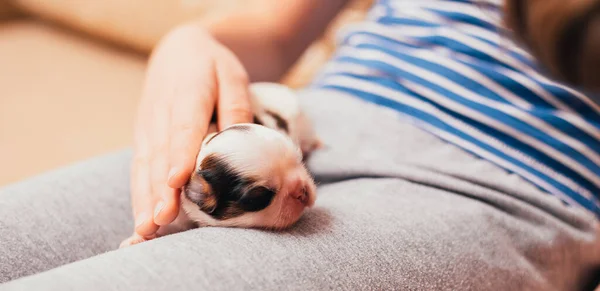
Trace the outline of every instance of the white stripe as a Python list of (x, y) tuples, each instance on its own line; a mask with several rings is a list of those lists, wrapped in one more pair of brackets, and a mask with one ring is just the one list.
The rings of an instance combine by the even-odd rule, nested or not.
[(553, 112), (554, 115), (568, 122), (577, 127), (591, 136), (600, 141), (600, 130), (592, 125), (584, 119), (579, 115), (573, 113), (557, 111), (558, 112)]
[[(422, 50), (404, 47), (395, 49), (398, 51), (404, 50), (407, 55), (413, 56), (434, 63), (441, 64), (454, 71), (461, 74), (495, 93), (505, 99), (509, 102), (522, 108), (528, 110), (532, 109), (533, 105), (524, 99), (516, 95), (499, 84), (478, 71), (461, 63), (448, 58), (441, 58), (437, 53), (427, 50)], [(353, 44), (374, 44), (374, 42), (382, 42), (366, 35), (357, 35), (353, 40)], [(345, 48), (339, 51), (342, 52), (353, 48)], [(385, 46), (385, 44), (380, 45)]]
[[(588, 97), (581, 93), (568, 87), (548, 79), (547, 77), (543, 75), (519, 61), (511, 58), (502, 58), (505, 63), (531, 76), (531, 78), (536, 79), (537, 81), (546, 85), (553, 85), (565, 90), (579, 99), (594, 110), (596, 113), (600, 114), (600, 106), (594, 102)], [(468, 8), (465, 5), (464, 12), (462, 8), (458, 8), (458, 3), (448, 3), (444, 1), (437, 1), (433, 2), (423, 1), (416, 1), (415, 7), (427, 7), (446, 11), (462, 13), (477, 17), (471, 13), (466, 12), (474, 9), (472, 4), (466, 5), (472, 7)], [(472, 46), (485, 53), (491, 56), (505, 56), (502, 52), (498, 52), (495, 48), (491, 47), (487, 44), (483, 43), (476, 39), (472, 39), (473, 43)], [(447, 28), (443, 30), (440, 34), (469, 46), (471, 46), (467, 40), (459, 34)], [(413, 32), (418, 32), (412, 29), (403, 31), (405, 33), (409, 35)], [(420, 14), (427, 13), (436, 14), (426, 10), (417, 12)], [(421, 36), (428, 36), (432, 34), (430, 33), (423, 34), (421, 30)], [(440, 23), (445, 23), (445, 21), (440, 21)], [(459, 38), (452, 38), (452, 36), (457, 37)], [(412, 17), (416, 17), (415, 15), (411, 15)]]
[[(494, 47), (480, 40), (457, 32), (449, 28), (446, 27), (437, 29), (436, 34), (417, 30), (407, 30), (403, 32), (403, 34), (411, 37), (425, 37), (439, 35), (458, 42), (466, 46), (479, 51), (485, 54), (499, 62), (515, 68), (521, 72), (529, 73), (532, 79), (533, 78), (543, 81), (545, 78), (513, 57), (506, 54)], [(539, 88), (543, 91), (538, 92), (539, 95), (558, 108), (564, 110), (573, 111), (573, 109), (538, 85), (532, 82), (529, 82)], [(506, 74), (510, 73), (515, 74), (515, 72), (506, 68), (498, 68), (498, 70), (503, 70)], [(457, 54), (464, 55), (464, 54), (456, 52)], [(469, 58), (474, 59), (473, 57), (469, 56)]]
[[(560, 100), (556, 98), (542, 87), (523, 75), (504, 68), (498, 68), (504, 76), (520, 84), (535, 93), (542, 98), (555, 107), (565, 112), (558, 111), (554, 112), (556, 116), (573, 125), (598, 140), (600, 140), (600, 130), (587, 122), (579, 115), (574, 113), (572, 109)], [(532, 69), (528, 68), (528, 71), (541, 83), (550, 84), (558, 87), (574, 95), (587, 104), (593, 109), (600, 112), (599, 106), (582, 94), (568, 87), (552, 82)], [(385, 33), (381, 35), (394, 39), (416, 45), (418, 42), (401, 36), (391, 35)], [(469, 56), (456, 53), (457, 57), (463, 61), (470, 62), (476, 59)], [(375, 28), (374, 30), (366, 31), (376, 34), (379, 29)], [(431, 15), (427, 19), (435, 21), (435, 15)], [(356, 35), (353, 37), (368, 37), (365, 35)], [(422, 16), (418, 18), (424, 18)]]
[(410, 7), (399, 9), (392, 11), (392, 15), (398, 17), (402, 17), (406, 16), (412, 19), (420, 20), (433, 23), (444, 24), (449, 24), (450, 22), (445, 18), (435, 13), (418, 8)]
[[(526, 87), (537, 94), (546, 101), (559, 109), (572, 112), (572, 109), (533, 81), (511, 70), (502, 67), (498, 67), (497, 70), (501, 70), (503, 74)], [(421, 41), (407, 37), (403, 31), (396, 30), (384, 25), (376, 23), (367, 23), (361, 26), (361, 31), (383, 36), (401, 42), (417, 45), (423, 43)], [(468, 62), (481, 61), (470, 56), (457, 52), (453, 52), (456, 57), (464, 60), (468, 60)], [(490, 46), (480, 41), (484, 46), (488, 46), (487, 52), (481, 51), (492, 56), (490, 57), (504, 55), (499, 51), (492, 47), (491, 52), (489, 48)], [(466, 46), (470, 46), (469, 44), (463, 43)], [(500, 62), (504, 60), (495, 59)], [(462, 43), (461, 41), (454, 39), (456, 41)]]
[(546, 85), (550, 85), (564, 90), (580, 100), (592, 109), (595, 113), (600, 115), (600, 105), (597, 104), (588, 97), (581, 93), (571, 88), (554, 81), (550, 80), (549, 78), (530, 68), (526, 69), (523, 72), (539, 82)]
[[(597, 165), (600, 165), (600, 155), (583, 143), (575, 139), (542, 120), (533, 115), (505, 104), (483, 96), (454, 82), (435, 72), (431, 72), (405, 62), (391, 55), (376, 50), (360, 48), (349, 48), (340, 53), (350, 56), (364, 56), (376, 61), (380, 54), (387, 60), (390, 58), (406, 63), (401, 67), (406, 69), (410, 72), (420, 72), (419, 76), (423, 78), (428, 77), (430, 73), (437, 75), (437, 81), (444, 81), (440, 85), (456, 94), (472, 101), (500, 111), (506, 114), (522, 121), (564, 143), (589, 159)], [(428, 51), (421, 51), (413, 50), (409, 55), (438, 64), (466, 77), (479, 84), (489, 89), (505, 99), (512, 101), (521, 99), (489, 79), (468, 67), (448, 59), (437, 56)], [(526, 109), (531, 109), (531, 104), (517, 104)]]
[(502, 54), (500, 50), (489, 44), (478, 39), (459, 32), (449, 27), (440, 27), (433, 32), (432, 30), (427, 31), (422, 29), (420, 30), (409, 30), (403, 31), (403, 35), (411, 37), (419, 37), (442, 36), (460, 43), (472, 49), (478, 50), (499, 62), (508, 65), (517, 69), (522, 70), (524, 66), (521, 61), (507, 54)]
[(454, 111), (459, 112), (463, 110), (467, 112), (467, 116), (507, 134), (518, 140), (546, 154), (551, 158), (556, 160), (584, 177), (597, 187), (600, 187), (600, 177), (590, 170), (560, 151), (528, 135), (524, 134), (512, 127), (503, 124), (494, 119), (490, 118), (486, 115), (467, 107), (459, 105), (450, 101), (443, 96), (423, 86), (404, 80), (400, 80), (406, 87), (421, 94), (425, 94), (430, 98)]
[[(455, 129), (473, 137), (475, 137), (483, 143), (493, 148), (514, 159), (522, 161), (535, 170), (553, 179), (587, 198), (592, 196), (588, 191), (570, 179), (538, 162), (511, 148), (494, 138), (486, 134), (482, 133), (476, 129), (440, 111), (433, 106), (417, 99), (413, 97), (375, 83), (339, 75), (325, 78), (323, 84), (335, 85), (353, 89), (384, 97), (414, 108), (430, 114), (438, 118)], [(538, 185), (546, 185), (545, 188), (552, 193), (566, 197), (566, 195), (553, 187), (538, 179)], [(516, 172), (519, 172), (526, 176), (531, 174), (522, 169), (518, 171), (511, 169)], [(483, 152), (484, 150), (480, 148), (474, 147), (475, 151)], [(510, 164), (513, 168), (517, 168), (517, 165)], [(496, 160), (500, 159), (497, 156)], [(505, 160), (504, 164), (508, 163)]]
[[(534, 79), (543, 84), (555, 86), (564, 90), (586, 103), (594, 111), (600, 114), (600, 107), (584, 95), (570, 88), (550, 80), (546, 77), (538, 73), (534, 70), (527, 70), (522, 72), (518, 72), (502, 67), (496, 68), (496, 70), (501, 74), (524, 86), (541, 97), (560, 111), (556, 111), (555, 115), (559, 116), (565, 120), (571, 122), (578, 127), (590, 135), (600, 140), (600, 129), (591, 126), (581, 115), (574, 111), (571, 107), (566, 105), (563, 101), (558, 99), (552, 94), (531, 79)], [(478, 60), (468, 55), (455, 53), (456, 58), (471, 63)]]
[[(396, 80), (411, 89), (425, 94), (425, 96), (454, 111), (475, 119), (509, 135), (539, 150), (556, 159), (585, 177), (600, 188), (600, 177), (569, 156), (542, 142), (528, 135), (521, 132), (516, 129), (449, 98), (444, 97), (434, 91), (417, 84), (412, 85), (403, 79)], [(348, 55), (356, 58), (371, 61), (378, 61), (386, 63), (409, 72), (414, 75), (438, 85), (456, 94), (472, 101), (503, 112), (516, 118), (523, 117), (531, 117), (506, 105), (476, 94), (444, 77), (416, 66), (378, 50), (362, 49), (356, 49)], [(600, 164), (600, 158), (586, 146), (579, 142), (579, 148), (585, 150), (584, 155)], [(563, 139), (569, 139), (571, 144), (577, 143), (575, 140), (565, 135), (557, 136), (558, 132), (545, 127), (549, 134), (558, 140)], [(531, 120), (522, 120), (527, 123), (529, 121), (535, 122), (536, 120), (532, 118)], [(537, 121), (536, 125), (540, 125), (541, 121)], [(569, 140), (564, 143), (569, 144)]]
[[(518, 46), (510, 39), (505, 37), (499, 33), (494, 33), (488, 30), (469, 23), (452, 23), (450, 26), (464, 34), (480, 38), (496, 44), (508, 51), (515, 53), (531, 62), (535, 61), (533, 57), (527, 52)], [(434, 35), (439, 27), (437, 26), (429, 27), (414, 25), (416, 26), (410, 26), (410, 32), (416, 32), (417, 30), (421, 30), (417, 35), (426, 35), (427, 33)], [(412, 19), (416, 17), (410, 16), (409, 18), (398, 15), (394, 15), (395, 19)], [(388, 26), (392, 27), (397, 26), (391, 22)], [(442, 23), (433, 23), (431, 24), (446, 25)], [(528, 64), (522, 64), (523, 65), (530, 67)]]
[[(553, 110), (552, 114), (560, 118), (581, 130), (597, 140), (600, 141), (600, 130), (589, 123), (580, 115), (574, 112), (562, 102), (552, 96), (543, 88), (533, 81), (522, 74), (503, 68), (495, 68), (500, 72), (497, 72), (526, 88), (534, 93), (544, 99), (559, 110)], [(361, 34), (357, 34), (352, 37), (351, 42), (354, 44), (379, 42), (383, 42), (381, 40), (377, 40), (375, 36)], [(470, 63), (478, 60), (466, 55), (455, 54), (455, 58), (460, 59), (465, 62)], [(402, 50), (411, 51), (411, 53), (416, 53), (421, 50), (403, 46), (400, 44), (394, 44), (397, 46), (402, 46)], [(522, 101), (509, 100), (516, 104), (529, 104), (523, 98)], [(343, 48), (339, 51), (343, 51), (348, 48)], [(438, 61), (443, 58), (438, 57), (437, 55)]]
[(405, 11), (410, 8), (419, 14), (430, 12), (425, 9), (434, 9), (440, 11), (454, 13), (459, 13), (470, 16), (488, 24), (495, 26), (500, 26), (495, 19), (491, 21), (488, 16), (481, 7), (478, 7), (473, 4), (469, 4), (445, 1), (426, 1), (420, 0), (413, 3), (399, 3), (400, 5), (395, 4), (399, 2), (394, 1), (390, 2), (390, 7), (394, 8), (398, 11)]

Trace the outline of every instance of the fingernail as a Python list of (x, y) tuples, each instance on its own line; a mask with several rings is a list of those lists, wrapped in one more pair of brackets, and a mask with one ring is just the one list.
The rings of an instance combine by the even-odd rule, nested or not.
[(154, 213), (154, 218), (156, 219), (157, 215), (158, 216), (165, 206), (164, 200), (163, 202), (162, 200), (158, 202), (155, 208)]
[(168, 183), (171, 184), (172, 180), (179, 172), (179, 169), (176, 167), (172, 167), (174, 168), (171, 168), (168, 174)]
[(135, 223), (136, 221), (135, 228), (137, 228), (145, 223), (148, 219), (149, 218), (146, 212), (141, 212), (136, 218)]

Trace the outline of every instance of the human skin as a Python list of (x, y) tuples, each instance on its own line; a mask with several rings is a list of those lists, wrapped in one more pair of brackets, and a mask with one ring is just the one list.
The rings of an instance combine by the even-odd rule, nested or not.
[(141, 236), (149, 238), (154, 236), (159, 227), (171, 223), (176, 217), (180, 209), (179, 193), (194, 169), (194, 163), (202, 141), (206, 135), (213, 112), (217, 114), (218, 131), (233, 124), (252, 121), (248, 88), (249, 82), (268, 81), (277, 81), (301, 55), (304, 50), (318, 37), (347, 1), (343, 0), (320, 1), (316, 0), (264, 0), (257, 3), (254, 8), (209, 24), (193, 21), (176, 28), (163, 38), (151, 55), (134, 128), (134, 157), (131, 169), (131, 184), (132, 206), (135, 219), (135, 231)]

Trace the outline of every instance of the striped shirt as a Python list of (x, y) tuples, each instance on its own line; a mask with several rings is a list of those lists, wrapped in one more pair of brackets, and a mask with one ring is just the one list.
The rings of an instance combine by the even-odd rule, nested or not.
[(600, 216), (600, 106), (592, 102), (589, 96), (546, 77), (531, 55), (514, 43), (509, 37), (509, 32), (502, 25), (502, 0), (379, 0), (373, 6), (364, 21), (349, 26), (339, 33), (339, 49), (313, 82), (314, 87), (345, 91), (365, 100), (396, 110), (403, 117), (439, 137), (528, 180), (542, 190), (557, 197), (569, 205), (582, 206)]

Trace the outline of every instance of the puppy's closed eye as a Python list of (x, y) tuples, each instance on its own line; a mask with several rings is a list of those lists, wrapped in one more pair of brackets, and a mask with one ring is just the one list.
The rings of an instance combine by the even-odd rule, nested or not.
[(272, 190), (262, 186), (258, 186), (251, 189), (244, 194), (242, 196), (237, 202), (243, 210), (251, 212), (261, 210), (267, 207), (271, 202), (276, 193), (276, 192)]

